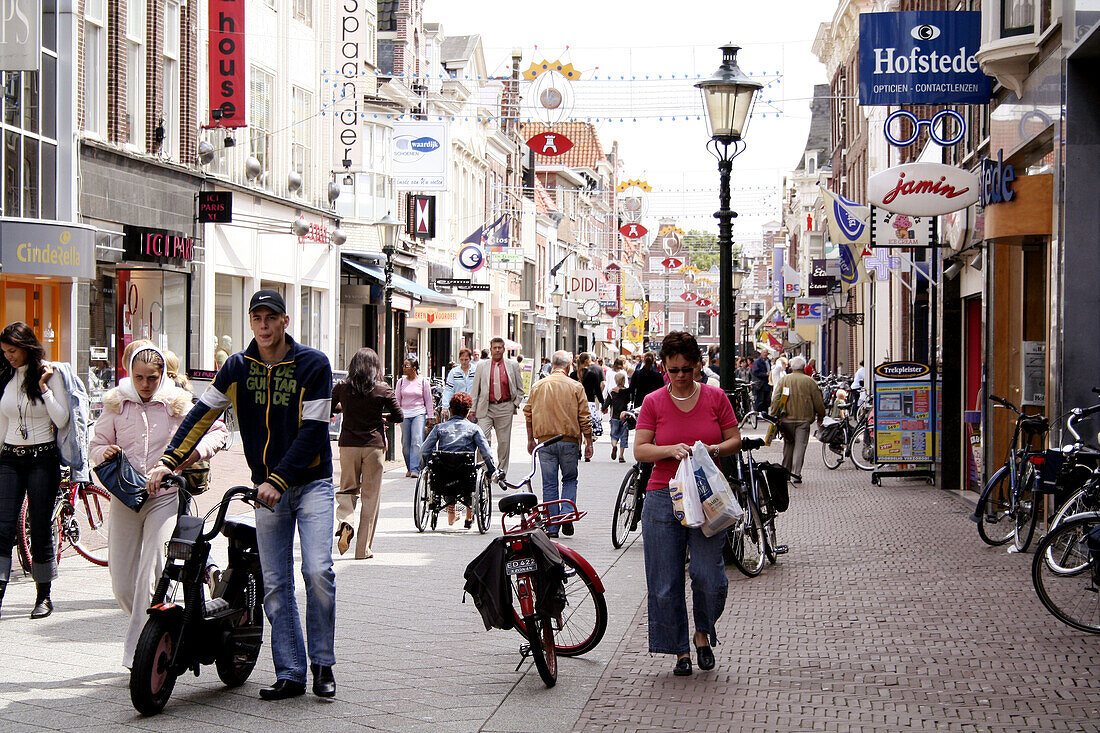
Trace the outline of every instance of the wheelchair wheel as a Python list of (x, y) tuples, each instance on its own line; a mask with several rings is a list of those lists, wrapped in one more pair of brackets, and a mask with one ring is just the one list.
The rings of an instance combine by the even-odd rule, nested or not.
[(477, 487), (474, 496), (474, 506), (479, 534), (485, 534), (488, 530), (492, 512), (492, 503), (491, 478), (488, 468), (483, 468), (479, 475)]
[(416, 528), (420, 532), (424, 532), (428, 524), (429, 505), (431, 500), (430, 492), (428, 487), (429, 471), (426, 467), (417, 478), (413, 501), (413, 517)]

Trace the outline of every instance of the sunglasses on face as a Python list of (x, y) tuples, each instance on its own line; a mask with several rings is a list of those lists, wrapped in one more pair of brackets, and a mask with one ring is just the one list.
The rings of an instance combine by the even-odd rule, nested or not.
[(683, 368), (666, 368), (666, 372), (673, 375), (683, 373), (694, 373), (694, 367), (691, 368), (685, 367)]

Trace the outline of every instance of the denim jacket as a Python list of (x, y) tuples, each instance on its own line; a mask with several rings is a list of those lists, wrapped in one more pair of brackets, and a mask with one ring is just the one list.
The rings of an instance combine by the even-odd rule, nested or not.
[(87, 455), (89, 419), (89, 399), (84, 385), (69, 363), (53, 361), (52, 366), (62, 377), (67, 398), (71, 411), (71, 418), (65, 426), (57, 431), (56, 440), (63, 464), (71, 469), (72, 480), (88, 481), (88, 460)]
[(424, 465), (428, 458), (434, 450), (447, 451), (471, 451), (477, 449), (485, 460), (491, 471), (495, 471), (495, 466), (488, 443), (481, 429), (465, 417), (456, 416), (435, 426), (424, 441), (421, 450), (421, 465)]

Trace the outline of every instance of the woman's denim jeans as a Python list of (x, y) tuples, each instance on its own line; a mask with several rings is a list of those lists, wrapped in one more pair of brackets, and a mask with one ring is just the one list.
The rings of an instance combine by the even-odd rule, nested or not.
[[(257, 536), (264, 583), (264, 609), (271, 626), (271, 648), (277, 678), (305, 683), (307, 668), (307, 641), (309, 662), (323, 666), (334, 665), (335, 579), (332, 557), (334, 514), (334, 488), (331, 479), (323, 479), (287, 489), (273, 511), (262, 508), (255, 509)], [(306, 591), (306, 624), (307, 640), (303, 638), (294, 586), (294, 542), (296, 524), (302, 559), (301, 569)]]
[(686, 600), (684, 571), (686, 552), (690, 548), (690, 567), (695, 631), (706, 633), (712, 645), (716, 643), (715, 624), (725, 608), (728, 584), (722, 553), (725, 532), (708, 538), (698, 529), (689, 529), (674, 518), (668, 488), (647, 491), (643, 507), (642, 520), (645, 566), (648, 594), (649, 652), (654, 653), (683, 654), (691, 653)]
[(408, 471), (419, 473), (420, 467), (420, 454), (425, 435), (426, 414), (412, 417), (406, 417), (402, 423), (402, 451), (405, 463)]

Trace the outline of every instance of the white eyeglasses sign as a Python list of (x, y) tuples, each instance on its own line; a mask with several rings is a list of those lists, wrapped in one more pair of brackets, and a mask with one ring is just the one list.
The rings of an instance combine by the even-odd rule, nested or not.
[[(965, 120), (961, 114), (953, 110), (942, 110), (930, 119), (921, 120), (917, 118), (915, 114), (906, 110), (897, 110), (888, 116), (884, 125), (884, 135), (892, 145), (899, 147), (905, 147), (917, 140), (922, 126), (927, 126), (931, 139), (940, 146), (951, 146), (961, 141), (965, 135), (966, 129)], [(909, 120), (912, 126), (912, 135), (905, 139), (900, 139), (894, 136), (891, 131), (892, 122), (900, 117)], [(956, 134), (949, 139), (940, 136), (938, 128), (948, 117), (956, 122)], [(946, 132), (946, 123), (942, 126)]]

